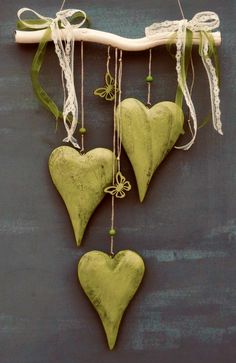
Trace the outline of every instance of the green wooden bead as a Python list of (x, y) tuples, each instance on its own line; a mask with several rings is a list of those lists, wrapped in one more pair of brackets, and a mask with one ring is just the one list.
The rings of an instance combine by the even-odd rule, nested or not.
[(146, 82), (150, 83), (153, 82), (153, 77), (150, 75), (149, 74), (146, 78)]
[(85, 134), (87, 130), (85, 130), (87, 129), (83, 127), (79, 129), (79, 131), (81, 134)]
[(109, 235), (112, 237), (116, 235), (116, 230), (114, 229), (110, 229), (109, 231)]

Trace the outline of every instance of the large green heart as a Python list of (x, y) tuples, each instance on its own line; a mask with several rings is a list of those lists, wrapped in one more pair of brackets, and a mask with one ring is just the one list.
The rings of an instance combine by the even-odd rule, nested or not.
[(73, 227), (78, 247), (81, 243), (84, 232), (88, 222), (92, 214), (105, 195), (104, 189), (112, 183), (112, 168), (113, 154), (110, 150), (102, 148), (93, 149), (87, 153), (82, 155), (77, 151), (71, 147), (65, 146), (61, 146), (53, 151), (49, 159), (49, 168), (52, 180), (64, 201), (66, 205)]
[(122, 142), (124, 148), (129, 158), (134, 170), (138, 187), (140, 200), (142, 202), (145, 196), (152, 177), (157, 168), (174, 145), (182, 132), (183, 134), (183, 127), (184, 117), (182, 109), (173, 102), (161, 102), (155, 105), (150, 109), (138, 100), (129, 98), (122, 101), (117, 108), (117, 119), (120, 119), (121, 124)]
[(142, 280), (145, 269), (144, 263), (141, 257), (135, 252), (128, 250), (118, 252), (114, 257), (112, 257), (100, 251), (92, 251), (84, 255), (80, 260), (78, 267), (78, 275), (81, 286), (98, 313), (102, 322), (107, 337), (109, 348), (112, 350), (115, 344), (120, 324), (123, 314), (129, 303), (135, 294)]

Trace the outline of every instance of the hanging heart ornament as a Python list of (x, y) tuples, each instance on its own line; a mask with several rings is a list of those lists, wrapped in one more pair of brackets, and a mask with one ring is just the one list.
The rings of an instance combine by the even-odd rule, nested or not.
[(85, 154), (81, 154), (76, 150), (71, 147), (65, 146), (61, 146), (53, 151), (49, 159), (49, 169), (53, 182), (65, 203), (72, 223), (76, 240), (78, 246), (80, 245), (88, 222), (92, 214), (105, 195), (104, 189), (112, 183), (112, 173), (113, 155), (112, 151), (104, 148), (97, 148), (92, 150)]
[(115, 345), (120, 324), (123, 315), (129, 303), (135, 294), (142, 280), (145, 269), (144, 263), (141, 257), (135, 252), (128, 250), (123, 250), (112, 257), (100, 251), (92, 251), (84, 255), (80, 260), (78, 266), (78, 275), (80, 283), (85, 293), (98, 313), (102, 322), (106, 334), (109, 347), (112, 351)]
[(129, 98), (122, 101), (117, 108), (117, 122), (119, 121), (121, 129), (122, 141), (123, 146), (128, 156), (134, 170), (138, 187), (140, 202), (144, 200), (149, 184), (154, 173), (167, 154), (172, 149), (183, 130), (184, 117), (182, 109), (174, 103), (166, 101), (155, 104), (150, 109), (136, 99)]

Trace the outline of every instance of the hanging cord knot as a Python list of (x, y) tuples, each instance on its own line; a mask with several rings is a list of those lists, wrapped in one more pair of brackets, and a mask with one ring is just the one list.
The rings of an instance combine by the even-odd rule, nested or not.
[[(78, 105), (74, 81), (74, 29), (78, 29), (86, 22), (87, 18), (86, 14), (84, 11), (76, 9), (67, 9), (57, 12), (55, 18), (46, 17), (29, 8), (21, 8), (17, 14), (20, 21), (23, 25), (33, 30), (40, 30), (50, 28), (51, 32), (51, 37), (55, 46), (55, 51), (58, 57), (62, 73), (62, 82), (64, 93), (63, 116), (64, 125), (68, 136), (62, 141), (72, 143), (74, 147), (79, 148), (80, 147), (75, 137), (73, 136), (76, 130), (78, 122)], [(26, 12), (29, 12), (35, 15), (37, 18), (35, 22), (27, 20), (22, 20), (21, 15)], [(76, 24), (72, 24), (73, 20), (82, 18), (82, 20)]]
[(219, 134), (223, 135), (222, 129), (220, 105), (219, 90), (219, 82), (216, 70), (209, 55), (210, 47), (210, 32), (217, 29), (220, 25), (220, 21), (218, 15), (213, 12), (207, 11), (198, 13), (189, 22), (187, 19), (159, 22), (161, 23), (155, 23), (145, 29), (145, 33), (147, 37), (152, 38), (158, 34), (168, 32), (173, 33), (177, 32), (176, 39), (176, 67), (178, 83), (183, 94), (187, 105), (190, 111), (190, 114), (193, 121), (193, 130), (192, 140), (187, 144), (177, 148), (179, 149), (188, 150), (193, 144), (196, 138), (198, 125), (197, 124), (197, 118), (195, 108), (192, 100), (191, 93), (188, 88), (185, 75), (185, 62), (183, 61), (185, 56), (186, 36), (187, 30), (194, 32), (199, 32), (201, 40), (199, 50), (200, 55), (208, 77), (211, 97), (212, 119), (214, 128)]

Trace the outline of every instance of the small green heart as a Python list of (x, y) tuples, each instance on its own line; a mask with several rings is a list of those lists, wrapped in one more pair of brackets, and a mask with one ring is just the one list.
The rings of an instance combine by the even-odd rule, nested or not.
[(112, 183), (112, 172), (113, 154), (110, 150), (102, 148), (93, 149), (87, 153), (82, 155), (77, 151), (71, 147), (65, 146), (61, 146), (53, 151), (49, 159), (49, 169), (53, 182), (64, 201), (66, 205), (73, 227), (77, 244), (78, 246), (80, 245), (88, 222), (92, 214), (105, 195), (104, 190), (107, 187)]
[(144, 263), (141, 257), (135, 252), (128, 250), (118, 252), (114, 257), (112, 257), (100, 251), (92, 251), (86, 254), (80, 259), (78, 267), (78, 275), (81, 286), (98, 313), (102, 322), (106, 334), (109, 347), (111, 351), (115, 345), (120, 324), (123, 315), (129, 303), (135, 294), (142, 280), (145, 269)]
[(140, 200), (142, 202), (145, 196), (152, 177), (157, 168), (171, 149), (172, 149), (181, 133), (183, 133), (183, 127), (184, 117), (182, 109), (173, 102), (160, 102), (149, 109), (141, 102), (133, 98), (129, 98), (122, 101), (117, 109), (117, 120), (120, 116), (122, 139), (122, 144), (129, 158), (134, 170), (138, 187)]

